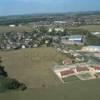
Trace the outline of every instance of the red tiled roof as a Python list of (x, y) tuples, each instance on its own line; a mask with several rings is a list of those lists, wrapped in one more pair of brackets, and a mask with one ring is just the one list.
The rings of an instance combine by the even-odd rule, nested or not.
[(60, 72), (61, 76), (72, 74), (75, 72), (71, 69), (69, 70), (62, 71)]
[(63, 63), (66, 64), (71, 64), (73, 62), (70, 60), (64, 60)]
[(90, 70), (86, 67), (78, 67), (76, 68), (77, 72), (85, 71), (89, 71)]
[(94, 67), (95, 70), (100, 70), (100, 66), (95, 66), (97, 67)]

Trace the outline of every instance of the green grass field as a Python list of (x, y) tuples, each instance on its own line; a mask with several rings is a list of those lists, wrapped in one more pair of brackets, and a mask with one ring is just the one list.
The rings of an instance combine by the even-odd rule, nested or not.
[(14, 27), (4, 26), (0, 26), (0, 32), (26, 32), (24, 31), (28, 32), (31, 32), (32, 30), (32, 26), (25, 26), (25, 25), (21, 27)]
[(98, 75), (96, 76), (100, 77), (100, 72), (99, 72), (95, 74)]
[(93, 77), (90, 73), (83, 73), (81, 74), (80, 74), (77, 76), (81, 78), (79, 79), (87, 80)]
[(36, 88), (36, 87), (38, 88), (45, 84), (47, 87), (51, 86), (55, 86), (61, 84), (61, 83), (53, 72), (52, 69), (56, 61), (57, 63), (59, 60), (63, 60), (67, 57), (66, 56), (56, 51), (56, 49), (44, 47), (40, 47), (42, 48), (37, 48), (29, 49), (19, 50), (6, 52), (2, 52), (1, 50), (0, 55), (1, 56), (3, 60), (3, 64), (5, 67), (5, 69), (8, 73), (9, 77), (14, 78), (24, 83), (30, 88)]
[(72, 82), (80, 80), (80, 79), (75, 76), (71, 76), (69, 77), (63, 78), (63, 80), (65, 83), (70, 82), (68, 83)]
[[(27, 32), (31, 32), (32, 30), (32, 25), (24, 25), (21, 27), (14, 27), (4, 26), (0, 26), (0, 32), (22, 32), (26, 31)], [(85, 26), (75, 27), (68, 27), (68, 29), (81, 29), (79, 28), (87, 30), (94, 32), (92, 31), (100, 31), (100, 25), (83, 25)]]
[[(0, 100), (100, 100), (100, 87), (99, 89), (100, 83), (100, 79), (94, 80), (84, 81), (80, 81), (70, 82), (67, 84), (62, 84), (55, 74), (53, 73), (52, 68), (54, 63), (59, 61), (65, 58), (65, 57), (63, 54), (57, 53), (55, 49), (51, 48), (38, 48), (34, 49), (29, 49), (13, 51), (8, 52), (4, 52), (0, 51), (0, 56), (4, 57), (3, 58), (3, 64), (5, 67), (5, 69), (8, 73), (10, 78), (15, 78), (20, 81), (24, 83), (30, 88), (32, 88), (33, 89), (28, 89), (25, 91), (18, 91), (3, 93), (0, 94)], [(16, 32), (20, 31), (19, 32), (27, 31), (29, 32), (33, 30), (31, 29), (33, 28), (24, 26), (26, 27), (17, 28), (19, 27), (13, 28), (11, 28), (7, 26), (0, 26), (0, 32), (9, 32), (11, 31)], [(100, 31), (100, 25), (88, 25), (79, 27), (77, 28), (82, 28), (91, 31)], [(45, 87), (42, 86), (45, 84)]]
[[(26, 83), (27, 86), (33, 89), (28, 89), (25, 91), (15, 91), (3, 93), (0, 94), (0, 100), (99, 100), (100, 98), (100, 90), (99, 85), (100, 87), (100, 79), (87, 81), (80, 81), (70, 82), (66, 84), (62, 84), (55, 74), (53, 72), (51, 69), (53, 64), (60, 59), (66, 58), (65, 57), (63, 54), (57, 53), (55, 49), (43, 47), (44, 48), (27, 49), (14, 51), (4, 52), (1, 51), (0, 54), (3, 58), (3, 65), (5, 65), (5, 69), (6, 69), (10, 77), (15, 78), (21, 81), (22, 82)], [(45, 87), (42, 87), (43, 84), (45, 84)]]
[(100, 25), (86, 25), (78, 27), (79, 28), (85, 29), (91, 31), (91, 32), (96, 31), (96, 32), (100, 31)]
[(100, 79), (96, 80), (84, 81), (79, 81), (72, 83), (74, 82), (67, 84), (63, 85), (63, 86), (61, 85), (53, 87), (45, 88), (37, 88), (26, 90), (28, 91), (21, 92), (15, 91), (17, 92), (11, 92), (3, 94), (0, 94), (0, 99), (3, 100), (99, 100), (100, 98), (100, 87), (99, 89), (100, 83)]

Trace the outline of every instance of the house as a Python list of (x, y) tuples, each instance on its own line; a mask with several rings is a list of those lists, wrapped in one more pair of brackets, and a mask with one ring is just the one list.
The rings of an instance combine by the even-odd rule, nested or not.
[(95, 66), (94, 68), (96, 72), (100, 72), (100, 66)]
[(13, 25), (9, 25), (9, 27), (15, 27), (15, 25), (11, 24)]
[(82, 56), (78, 56), (80, 57), (75, 57), (75, 61), (76, 63), (79, 62), (84, 62), (85, 60), (86, 59)]
[(64, 21), (54, 21), (55, 24), (66, 24), (68, 22)]
[(22, 45), (21, 48), (24, 49), (27, 47), (24, 45)]
[(34, 44), (33, 47), (36, 48), (38, 47), (38, 44)]
[(12, 49), (11, 48), (11, 47), (8, 43), (6, 46), (7, 51), (8, 50)]
[(100, 52), (100, 46), (85, 46), (84, 48), (83, 46), (81, 50), (85, 52)]
[(54, 30), (56, 32), (64, 32), (64, 28), (49, 28), (48, 32), (52, 32)]
[(86, 67), (76, 67), (76, 71), (79, 72), (83, 72), (88, 71), (90, 70)]
[(72, 60), (70, 59), (66, 59), (62, 62), (64, 65), (71, 64), (72, 64)]
[(62, 77), (66, 76), (70, 76), (75, 74), (74, 71), (75, 70), (69, 69), (65, 70), (60, 72), (60, 73)]
[(53, 29), (57, 32), (61, 31), (59, 32), (64, 32), (64, 29), (62, 28), (57, 28)]
[(53, 29), (51, 27), (48, 31), (48, 32), (52, 32)]

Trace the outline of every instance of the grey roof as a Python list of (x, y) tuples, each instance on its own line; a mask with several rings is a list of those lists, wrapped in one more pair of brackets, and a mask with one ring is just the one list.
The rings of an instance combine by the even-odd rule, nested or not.
[(96, 48), (100, 49), (100, 46), (91, 45), (86, 47), (92, 48)]
[(73, 35), (69, 36), (69, 38), (82, 38), (84, 36), (80, 35)]

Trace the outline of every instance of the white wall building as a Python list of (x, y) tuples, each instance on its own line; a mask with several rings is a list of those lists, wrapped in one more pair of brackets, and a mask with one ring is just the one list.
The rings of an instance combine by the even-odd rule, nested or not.
[(93, 32), (90, 34), (95, 35), (100, 35), (100, 32)]
[(9, 25), (9, 27), (15, 27), (15, 25), (11, 24), (13, 25)]
[(57, 28), (53, 29), (57, 32), (61, 31), (59, 32), (64, 32), (64, 29), (62, 28)]
[(81, 50), (85, 52), (100, 52), (100, 46), (85, 46), (84, 48), (83, 46)]

